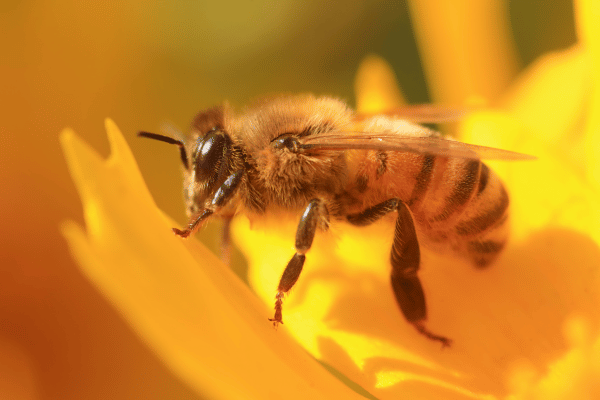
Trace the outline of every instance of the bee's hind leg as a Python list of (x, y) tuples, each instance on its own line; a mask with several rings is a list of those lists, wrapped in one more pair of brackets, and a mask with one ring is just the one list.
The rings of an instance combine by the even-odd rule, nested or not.
[(412, 216), (406, 204), (400, 201), (397, 208), (398, 216), (396, 221), (394, 237), (391, 253), (391, 262), (392, 268), (391, 279), (392, 287), (398, 303), (407, 320), (421, 333), (432, 340), (440, 341), (444, 347), (451, 345), (451, 340), (445, 337), (434, 334), (427, 330), (424, 325), (427, 316), (425, 298), (421, 283), (417, 275), (420, 264), (420, 249)]
[(361, 226), (368, 225), (391, 211), (398, 211), (398, 216), (396, 222), (390, 260), (392, 268), (391, 277), (392, 288), (398, 304), (404, 316), (418, 331), (429, 339), (441, 342), (443, 346), (449, 346), (452, 342), (448, 338), (432, 333), (425, 328), (425, 322), (427, 315), (425, 298), (421, 283), (417, 275), (420, 264), (420, 250), (413, 219), (408, 206), (400, 200), (394, 198), (376, 205), (357, 214), (347, 216), (348, 222)]
[(298, 279), (302, 270), (305, 260), (305, 254), (311, 247), (317, 229), (326, 229), (328, 225), (328, 212), (326, 207), (320, 199), (313, 199), (305, 209), (297, 228), (295, 243), (296, 252), (292, 258), (288, 263), (280, 279), (276, 295), (275, 312), (274, 317), (269, 319), (276, 327), (279, 323), (283, 323), (282, 318), (282, 305), (284, 296), (294, 285)]

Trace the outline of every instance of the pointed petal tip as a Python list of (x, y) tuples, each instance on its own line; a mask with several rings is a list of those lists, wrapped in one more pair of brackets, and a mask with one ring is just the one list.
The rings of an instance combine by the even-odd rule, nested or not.
[(121, 131), (113, 120), (107, 117), (104, 121), (106, 131), (109, 143), (110, 149), (110, 159), (121, 159), (125, 153), (127, 155), (128, 148), (127, 144), (126, 144)]
[(122, 148), (122, 143), (124, 140), (123, 135), (121, 131), (117, 125), (111, 118), (107, 117), (104, 121), (104, 123), (108, 138), (111, 150), (111, 155), (116, 150)]
[(75, 149), (73, 148), (77, 145), (75, 143), (77, 140), (77, 135), (73, 129), (69, 128), (64, 128), (59, 134), (59, 142), (64, 154), (67, 160), (68, 164), (74, 156)]
[(117, 163), (121, 164), (123, 170), (136, 171), (136, 174), (140, 174), (140, 179), (137, 181), (141, 180), (141, 174), (138, 167), (130, 147), (118, 126), (112, 119), (106, 118), (104, 121), (104, 125), (106, 129), (106, 134), (108, 137), (108, 142), (110, 146), (110, 155), (109, 160), (113, 163)]
[(62, 146), (64, 147), (72, 138), (75, 134), (75, 133), (72, 128), (65, 127), (59, 134), (59, 140)]

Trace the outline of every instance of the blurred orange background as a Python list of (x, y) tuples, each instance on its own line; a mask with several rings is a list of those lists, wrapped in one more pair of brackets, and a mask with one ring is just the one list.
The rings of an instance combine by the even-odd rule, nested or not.
[[(0, 126), (0, 238), (0, 398), (113, 398), (197, 398), (196, 394), (183, 385), (140, 340), (78, 270), (57, 227), (67, 218), (83, 224), (81, 204), (67, 170), (58, 141), (58, 133), (68, 125), (103, 155), (109, 151), (102, 119), (110, 116), (124, 132), (159, 207), (179, 222), (185, 222), (177, 150), (134, 137), (138, 130), (159, 131), (162, 122), (170, 121), (184, 130), (196, 111), (228, 99), (237, 106), (260, 94), (276, 92), (309, 92), (331, 94), (353, 102), (353, 78), (360, 59), (373, 52), (385, 57), (394, 67), (406, 98), (411, 102), (426, 102), (429, 98), (410, 21), (408, 6), (403, 2), (324, 2), (291, 0), (275, 3), (262, 0), (251, 2), (187, 2), (176, 5), (155, 5), (139, 1), (89, 4), (75, 1), (7, 1), (0, 3), (0, 91), (2, 100)], [(575, 41), (572, 6), (569, 1), (545, 2), (538, 0), (525, 3), (509, 2), (507, 10), (522, 68), (548, 50), (566, 48)]]

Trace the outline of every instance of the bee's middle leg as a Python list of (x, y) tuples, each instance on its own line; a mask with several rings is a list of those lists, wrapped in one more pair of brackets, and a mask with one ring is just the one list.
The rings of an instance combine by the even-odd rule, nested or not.
[(439, 341), (445, 346), (451, 345), (450, 339), (433, 333), (427, 330), (424, 325), (427, 315), (425, 298), (422, 286), (417, 274), (420, 264), (420, 250), (412, 215), (407, 205), (399, 199), (393, 198), (367, 209), (360, 213), (348, 215), (347, 218), (350, 223), (360, 226), (368, 225), (388, 213), (397, 210), (398, 216), (396, 221), (394, 238), (392, 246), (390, 259), (392, 268), (391, 277), (391, 284), (398, 304), (404, 316), (420, 333), (433, 340)]
[(273, 321), (275, 327), (282, 322), (282, 305), (284, 296), (294, 285), (298, 279), (302, 270), (305, 260), (305, 254), (311, 247), (317, 228), (326, 229), (328, 224), (328, 210), (320, 199), (313, 199), (305, 209), (297, 228), (295, 243), (296, 252), (292, 258), (288, 263), (280, 279), (277, 291), (274, 317), (268, 320)]

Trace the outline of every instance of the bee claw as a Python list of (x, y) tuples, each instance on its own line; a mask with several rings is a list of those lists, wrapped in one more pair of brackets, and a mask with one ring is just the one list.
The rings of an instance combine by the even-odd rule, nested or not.
[(281, 319), (273, 318), (268, 318), (269, 321), (273, 322), (273, 325), (275, 329), (277, 329), (279, 324), (283, 324), (283, 321)]
[(452, 340), (443, 336), (437, 335), (433, 333), (426, 329), (422, 323), (413, 323), (413, 325), (418, 331), (429, 339), (431, 340), (438, 341), (442, 344), (442, 348), (449, 347), (452, 345)]
[(172, 228), (172, 231), (177, 235), (183, 238), (187, 238), (190, 235), (191, 231), (190, 229), (181, 230), (177, 228)]

